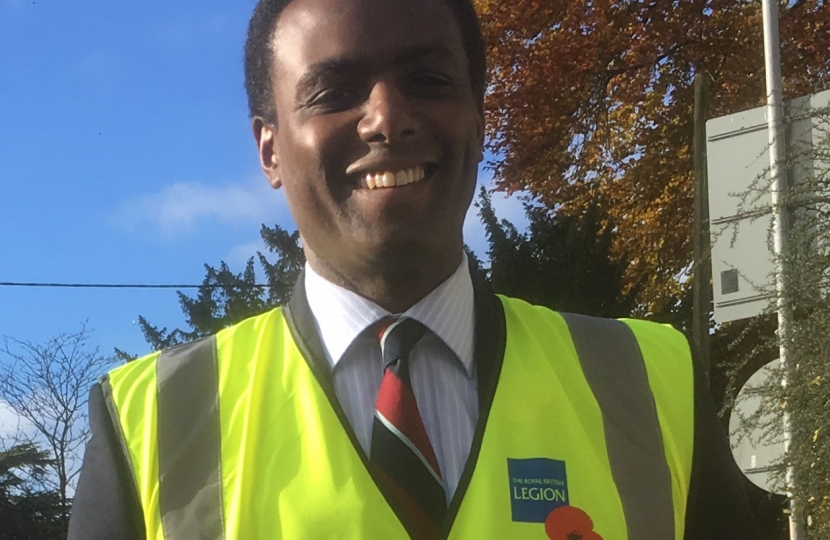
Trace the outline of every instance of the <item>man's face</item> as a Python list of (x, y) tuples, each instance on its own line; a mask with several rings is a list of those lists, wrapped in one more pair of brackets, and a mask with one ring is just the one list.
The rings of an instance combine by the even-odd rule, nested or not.
[[(278, 116), (278, 126), (261, 128), (258, 138), (263, 169), (274, 187), (282, 186), (310, 259), (342, 274), (394, 268), (427, 258), (437, 265), (458, 265), (463, 244), (461, 234), (464, 217), (473, 195), (483, 139), (482, 109), (471, 88), (467, 58), (456, 21), (445, 0), (294, 0), (281, 15), (274, 38), (273, 93)], [(396, 186), (383, 188), (393, 177)]]

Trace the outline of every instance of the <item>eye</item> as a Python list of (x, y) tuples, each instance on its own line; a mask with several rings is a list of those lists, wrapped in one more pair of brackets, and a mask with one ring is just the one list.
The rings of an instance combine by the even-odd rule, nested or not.
[(413, 78), (413, 82), (418, 83), (432, 85), (442, 85), (449, 84), (448, 77), (435, 73), (422, 73), (414, 76)]
[(357, 94), (352, 89), (345, 87), (332, 87), (321, 90), (312, 95), (307, 102), (308, 107), (320, 108), (329, 111), (337, 111), (344, 110), (352, 106), (355, 102), (357, 98)]
[(321, 104), (339, 101), (348, 98), (348, 92), (341, 88), (329, 88), (316, 93), (309, 99), (309, 104)]
[(447, 94), (452, 87), (452, 80), (447, 76), (443, 74), (435, 72), (420, 72), (412, 75), (409, 79), (408, 86), (413, 93), (418, 97), (431, 98), (441, 97)]

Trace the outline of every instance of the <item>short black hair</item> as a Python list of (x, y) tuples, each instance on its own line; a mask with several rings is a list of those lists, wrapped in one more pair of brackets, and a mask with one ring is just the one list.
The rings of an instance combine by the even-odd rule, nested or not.
[[(271, 43), (279, 18), (283, 11), (293, 0), (258, 0), (249, 23), (244, 53), (245, 87), (247, 94), (250, 117), (260, 117), (268, 123), (276, 124), (277, 112), (274, 107), (270, 67), (273, 62), (273, 52)], [(444, 0), (450, 6), (460, 29), (462, 40), (468, 58), (471, 86), (477, 100), (483, 100), (485, 88), (486, 68), (485, 48), (478, 19), (471, 0)]]

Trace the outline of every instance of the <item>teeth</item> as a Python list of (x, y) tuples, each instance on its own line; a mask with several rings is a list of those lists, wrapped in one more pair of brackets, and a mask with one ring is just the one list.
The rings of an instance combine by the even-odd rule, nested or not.
[(405, 185), (422, 180), (426, 176), (422, 166), (417, 166), (396, 172), (389, 171), (374, 173), (367, 173), (363, 182), (367, 188), (371, 189), (382, 188), (386, 188)]

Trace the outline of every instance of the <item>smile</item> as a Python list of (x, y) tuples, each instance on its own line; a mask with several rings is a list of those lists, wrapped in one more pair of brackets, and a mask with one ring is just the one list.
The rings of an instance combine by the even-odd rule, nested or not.
[(367, 173), (361, 180), (361, 187), (371, 189), (389, 188), (402, 186), (420, 181), (425, 177), (425, 171), (423, 166), (417, 166), (394, 172), (390, 171), (385, 171), (373, 173)]

